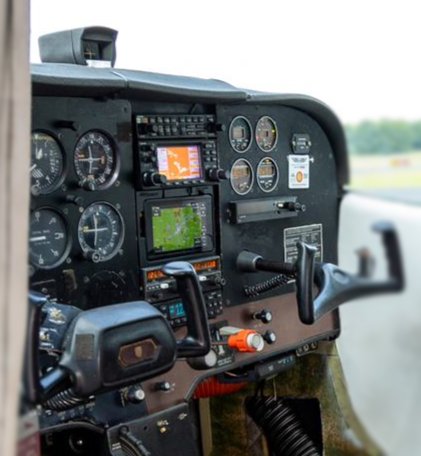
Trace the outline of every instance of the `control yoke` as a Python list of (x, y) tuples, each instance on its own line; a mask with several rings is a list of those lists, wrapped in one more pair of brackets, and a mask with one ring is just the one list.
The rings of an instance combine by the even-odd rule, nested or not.
[(145, 301), (130, 302), (83, 311), (78, 311), (63, 338), (63, 353), (55, 368), (41, 377), (39, 373), (39, 337), (42, 319), (43, 307), (47, 304), (52, 305), (44, 295), (31, 292), (29, 296), (29, 315), (27, 344), (28, 362), (25, 375), (27, 402), (34, 404), (44, 403), (65, 391), (71, 391), (72, 396), (83, 398), (109, 390), (118, 388), (154, 377), (171, 369), (177, 358), (185, 358), (205, 356), (210, 350), (211, 345), (205, 305), (196, 271), (189, 262), (173, 262), (164, 266), (164, 273), (175, 278), (185, 308), (187, 323), (187, 336), (181, 340), (176, 340), (173, 332), (163, 314)]
[(205, 356), (209, 352), (211, 347), (210, 334), (207, 317), (206, 307), (200, 284), (195, 269), (190, 263), (181, 261), (169, 263), (163, 267), (163, 273), (176, 279), (177, 288), (183, 303), (187, 318), (187, 336), (182, 340), (177, 340), (178, 358), (187, 357)]
[[(290, 275), (296, 279), (298, 311), (301, 322), (308, 325), (312, 325), (326, 314), (337, 308), (342, 304), (357, 298), (378, 294), (401, 291), (404, 287), (404, 273), (397, 234), (392, 224), (388, 222), (382, 222), (374, 225), (373, 229), (381, 234), (385, 248), (388, 262), (388, 279), (384, 281), (371, 280), (366, 274), (355, 275), (345, 272), (335, 265), (330, 263), (315, 263), (316, 247), (301, 242), (297, 242), (298, 256), (296, 263), (285, 263), (266, 260), (259, 256), (247, 251), (241, 252), (237, 259), (237, 266), (240, 271), (247, 272), (267, 271)], [(366, 256), (362, 256), (361, 272), (369, 269), (366, 264), (369, 260)], [(315, 284), (319, 290), (317, 296), (313, 298), (313, 288)]]

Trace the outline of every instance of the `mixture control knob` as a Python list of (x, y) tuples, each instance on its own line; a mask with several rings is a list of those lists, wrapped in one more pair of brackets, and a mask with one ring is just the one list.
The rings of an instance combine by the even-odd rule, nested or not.
[(167, 392), (171, 390), (171, 386), (170, 382), (166, 381), (162, 381), (155, 384), (155, 390), (158, 391)]
[(270, 330), (267, 330), (263, 336), (263, 340), (264, 339), (266, 343), (270, 345), (275, 343), (277, 339), (275, 332)]
[(209, 169), (208, 174), (208, 179), (212, 181), (218, 182), (220, 181), (229, 179), (229, 172), (224, 170), (223, 169), (214, 167), (214, 168)]
[(264, 339), (260, 334), (253, 330), (240, 330), (240, 331), (232, 335), (228, 339), (228, 344), (230, 348), (237, 350), (241, 352), (247, 352), (251, 353), (258, 352), (262, 351), (264, 347)]
[(259, 312), (254, 313), (253, 318), (255, 320), (260, 320), (261, 322), (265, 324), (269, 324), (273, 319), (273, 316), (271, 311), (267, 309), (264, 309)]
[(167, 183), (167, 177), (155, 171), (151, 171), (153, 172), (148, 172), (144, 174), (143, 179), (145, 185), (150, 186), (156, 186)]
[(129, 387), (125, 395), (126, 400), (131, 403), (136, 404), (142, 402), (145, 398), (145, 393), (143, 389), (139, 386), (132, 386), (130, 387)]

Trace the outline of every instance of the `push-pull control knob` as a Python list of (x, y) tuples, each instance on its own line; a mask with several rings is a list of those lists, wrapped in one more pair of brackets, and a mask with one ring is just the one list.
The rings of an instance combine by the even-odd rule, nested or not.
[(302, 204), (297, 201), (295, 202), (289, 202), (287, 207), (289, 211), (294, 212), (305, 212), (306, 210), (306, 205)]
[(165, 392), (169, 392), (171, 389), (171, 383), (167, 381), (163, 381), (155, 384), (155, 390), (158, 391)]
[(228, 336), (228, 346), (232, 349), (242, 352), (246, 352), (253, 353), (262, 351), (264, 347), (264, 340), (262, 336), (257, 332), (253, 330), (241, 329), (233, 327), (222, 327), (220, 330), (220, 336)]
[(164, 175), (157, 173), (159, 172), (151, 171), (153, 172), (148, 172), (143, 175), (143, 180), (145, 185), (150, 186), (156, 186), (167, 183), (167, 177)]
[(133, 404), (139, 403), (143, 401), (145, 398), (145, 393), (143, 389), (139, 386), (133, 386), (129, 387), (125, 394), (125, 397), (127, 401)]
[(229, 179), (229, 172), (224, 170), (220, 168), (213, 168), (209, 169), (208, 174), (208, 179), (215, 182), (219, 182), (220, 181)]
[(275, 343), (277, 339), (275, 332), (270, 330), (268, 330), (263, 334), (263, 338), (267, 344), (271, 345)]
[(264, 309), (259, 312), (254, 313), (253, 318), (255, 320), (260, 320), (261, 322), (265, 324), (269, 324), (273, 319), (273, 316), (271, 311), (267, 309)]

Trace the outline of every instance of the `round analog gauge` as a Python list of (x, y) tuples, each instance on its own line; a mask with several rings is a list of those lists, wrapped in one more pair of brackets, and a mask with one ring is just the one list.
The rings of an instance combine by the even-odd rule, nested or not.
[(124, 240), (124, 222), (119, 212), (114, 207), (107, 203), (94, 203), (85, 210), (80, 219), (78, 229), (78, 237), (80, 245), (86, 257), (95, 262), (107, 261), (114, 257), (118, 252)]
[(270, 192), (274, 190), (278, 182), (279, 178), (279, 171), (277, 166), (275, 162), (270, 158), (265, 158), (260, 161), (257, 170), (257, 181), (260, 188), (265, 192)]
[(248, 193), (252, 189), (254, 178), (253, 170), (250, 164), (247, 160), (243, 159), (239, 159), (235, 161), (231, 169), (230, 175), (230, 179), (232, 187), (236, 193), (240, 195), (244, 195)]
[(265, 152), (271, 152), (275, 147), (277, 142), (278, 136), (278, 132), (276, 124), (274, 120), (267, 116), (263, 116), (265, 117), (260, 118), (256, 126), (256, 141), (260, 149)]
[(249, 148), (251, 144), (252, 138), (252, 128), (250, 123), (244, 116), (239, 116), (234, 118), (230, 125), (229, 132), (229, 137), (230, 143), (233, 148), (236, 152), (242, 153), (246, 152)]
[(31, 190), (34, 195), (45, 194), (49, 194), (58, 188), (63, 181), (65, 164), (64, 153), (56, 139), (47, 133), (34, 131), (31, 136), (31, 165), (30, 169), (31, 179)]
[(118, 174), (117, 157), (116, 151), (108, 137), (97, 131), (90, 131), (82, 136), (77, 143), (74, 154), (74, 166), (79, 179), (79, 185), (90, 190), (99, 190), (107, 188), (116, 180)]
[(90, 281), (87, 294), (88, 294), (90, 307), (96, 307), (109, 305), (123, 302), (127, 300), (127, 285), (124, 279), (118, 273), (111, 271), (103, 270), (93, 275)]
[(44, 208), (35, 211), (31, 213), (30, 220), (29, 253), (30, 261), (33, 265), (42, 269), (51, 269), (61, 264), (66, 258), (70, 250), (70, 239), (66, 221), (59, 213), (52, 209)]

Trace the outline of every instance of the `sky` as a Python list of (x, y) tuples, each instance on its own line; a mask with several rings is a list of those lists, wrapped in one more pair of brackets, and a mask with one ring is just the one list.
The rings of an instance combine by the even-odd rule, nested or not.
[(107, 26), (119, 30), (116, 67), (224, 80), (238, 87), (283, 93), (302, 93), (318, 98), (331, 106), (344, 123), (354, 123), (368, 119), (396, 119), (421, 120), (421, 79), (420, 26), (421, 8), (416, 1), (339, 0), (262, 0), (258, 1), (220, 0), (31, 0), (31, 62), (39, 62), (38, 37), (46, 33), (91, 25)]

